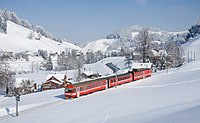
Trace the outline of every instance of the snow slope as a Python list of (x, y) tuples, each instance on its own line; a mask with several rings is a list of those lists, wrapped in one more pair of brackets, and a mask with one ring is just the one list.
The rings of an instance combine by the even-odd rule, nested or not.
[(83, 68), (85, 71), (92, 71), (94, 73), (99, 73), (101, 75), (108, 75), (113, 73), (113, 71), (109, 68), (106, 66), (106, 63), (112, 62), (113, 64), (120, 68), (122, 68), (126, 67), (125, 64), (125, 57), (110, 57), (103, 59), (95, 63), (91, 64), (85, 64)]
[[(130, 83), (106, 90), (94, 93), (71, 100), (64, 100), (63, 89), (53, 90), (25, 95), (21, 96), (21, 100), (19, 103), (20, 112), (18, 117), (15, 117), (15, 100), (13, 97), (9, 98), (0, 96), (0, 123), (21, 123), (25, 122), (32, 123), (38, 122), (43, 123), (52, 123), (56, 122), (63, 123), (69, 122), (78, 123), (122, 123), (120, 122), (135, 123), (199, 123), (200, 119), (199, 115), (200, 111), (200, 75), (199, 77), (200, 69), (200, 59), (198, 58), (194, 61), (192, 61), (178, 68), (169, 70), (169, 72), (163, 71), (156, 73), (151, 77), (140, 80)], [(198, 47), (199, 39), (191, 41), (184, 45), (184, 49), (199, 51)], [(102, 68), (101, 64), (111, 61), (109, 59), (104, 60), (90, 66), (85, 65), (86, 69)], [(119, 57), (113, 60), (118, 61), (119, 67), (123, 64), (123, 59), (120, 63)]]
[(103, 53), (107, 51), (107, 49), (110, 45), (111, 44), (117, 40), (114, 39), (99, 39), (101, 40), (93, 41), (89, 43), (83, 48), (83, 52), (86, 53), (88, 51), (92, 51), (97, 52), (99, 50), (103, 52)]
[(0, 49), (6, 51), (20, 52), (25, 51), (32, 51), (30, 52), (38, 51), (38, 49), (46, 50), (49, 52), (58, 52), (65, 51), (66, 48), (70, 49), (75, 49), (82, 50), (81, 48), (77, 46), (67, 42), (60, 43), (52, 40), (48, 38), (46, 38), (42, 36), (40, 40), (31, 39), (33, 40), (31, 40), (27, 38), (29, 35), (31, 31), (31, 30), (28, 29), (18, 25), (12, 22), (8, 21), (7, 24), (7, 34), (1, 33), (0, 34), (0, 40), (1, 42)]
[[(113, 73), (111, 69), (109, 69), (106, 65), (106, 63), (111, 62), (115, 65), (116, 65), (120, 68), (122, 68), (126, 67), (124, 62), (125, 58), (123, 57), (110, 57), (101, 60), (95, 63), (91, 64), (86, 64), (84, 65), (82, 70), (80, 71), (87, 72), (97, 73), (97, 72), (101, 75), (106, 75), (111, 74)], [(48, 74), (67, 74), (67, 77), (73, 80), (75, 80), (78, 72), (77, 70), (72, 70), (57, 72), (33, 70), (36, 72), (32, 73), (22, 74), (18, 74), (17, 73), (16, 78), (28, 78), (32, 80), (34, 80), (35, 83), (40, 84), (41, 84), (46, 81), (46, 76), (47, 78)], [(31, 70), (31, 63), (24, 61), (12, 61), (14, 62), (9, 62), (9, 63), (13, 70), (18, 69), (15, 71), (26, 70)]]
[(48, 91), (22, 96), (20, 103), (20, 113), (19, 117), (12, 117), (15, 115), (13, 107), (15, 106), (13, 98), (6, 98), (0, 99), (0, 107), (1, 115), (3, 111), (6, 112), (6, 108), (11, 109), (10, 115), (0, 118), (0, 123), (19, 123), (23, 122), (36, 123), (34, 122), (47, 123), (45, 122), (52, 123), (56, 122), (63, 123), (69, 122), (78, 123), (119, 123), (123, 122), (132, 123), (132, 122), (137, 123), (189, 123), (187, 122), (195, 123), (199, 123), (200, 119), (198, 115), (200, 110), (199, 105), (200, 107), (200, 89), (200, 77), (199, 75), (200, 71), (199, 60), (195, 60), (185, 65), (178, 69), (171, 69), (168, 73), (165, 71), (155, 74), (152, 77), (141, 80), (106, 90), (81, 97), (76, 99), (70, 100), (64, 100), (63, 94), (63, 90), (54, 90)]
[(182, 46), (185, 52), (186, 57), (187, 59), (188, 55), (187, 57), (188, 51), (191, 58), (191, 51), (192, 53), (193, 58), (194, 56), (194, 51), (195, 53), (196, 58), (194, 59), (200, 59), (200, 35), (198, 36), (184, 44)]

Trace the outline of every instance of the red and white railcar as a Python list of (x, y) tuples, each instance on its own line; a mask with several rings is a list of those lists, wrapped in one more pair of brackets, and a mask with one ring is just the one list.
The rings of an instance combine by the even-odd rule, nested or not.
[(131, 82), (137, 80), (145, 78), (151, 76), (151, 69), (132, 69), (134, 70), (127, 72), (129, 73), (125, 73), (117, 75), (113, 75), (96, 79), (88, 81), (77, 83), (72, 83), (74, 84), (69, 83), (66, 85), (65, 86), (65, 97), (68, 98), (74, 98), (91, 93), (102, 90), (106, 89), (119, 85)]

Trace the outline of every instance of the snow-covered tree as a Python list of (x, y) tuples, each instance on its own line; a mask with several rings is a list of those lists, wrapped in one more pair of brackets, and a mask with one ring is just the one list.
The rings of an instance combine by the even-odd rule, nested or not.
[(131, 55), (129, 55), (124, 58), (126, 58), (125, 61), (125, 65), (128, 67), (130, 67), (132, 63), (133, 59)]
[(173, 67), (177, 67), (181, 65), (184, 61), (183, 54), (184, 56), (184, 51), (183, 50), (180, 46), (180, 44), (179, 46), (176, 42), (170, 41), (168, 42), (166, 42), (165, 47), (166, 50), (168, 54), (171, 58), (171, 62)]
[(139, 49), (138, 49), (140, 54), (142, 55), (142, 59), (143, 63), (144, 63), (150, 60), (150, 56), (151, 50), (150, 51), (151, 40), (152, 40), (150, 35), (149, 33), (149, 29), (147, 28), (145, 28), (141, 31), (140, 31), (136, 38), (136, 39), (139, 43)]
[(0, 13), (0, 33), (7, 33), (7, 24), (5, 20), (5, 18), (3, 18), (3, 17)]
[(98, 61), (104, 58), (104, 57), (103, 53), (99, 50), (95, 53), (96, 61)]
[(34, 39), (35, 39), (35, 37), (33, 31), (32, 31), (28, 34), (27, 38), (31, 40)]
[(48, 58), (48, 52), (46, 50), (42, 50), (40, 49), (39, 48), (38, 53), (43, 59), (47, 60)]
[(13, 90), (14, 86), (15, 79), (15, 75), (10, 69), (9, 64), (8, 64), (5, 62), (4, 61), (0, 61), (0, 90), (5, 90), (6, 95), (10, 95), (11, 96), (14, 89)]
[(47, 65), (46, 70), (49, 71), (53, 70), (53, 65), (51, 56), (49, 55), (47, 62)]
[(47, 38), (49, 38), (58, 42), (62, 43), (63, 39), (59, 38), (55, 36), (54, 36), (47, 31), (43, 28), (41, 26), (33, 25), (35, 24), (30, 24), (27, 20), (21, 19), (19, 18), (15, 12), (12, 12), (6, 9), (7, 10), (1, 10), (0, 8), (0, 32), (2, 32), (6, 33), (7, 31), (7, 21), (10, 21), (17, 24), (29, 29), (33, 31), (34, 32), (36, 32)]
[(85, 63), (90, 64), (96, 62), (95, 57), (95, 55), (93, 51), (89, 51), (87, 52), (86, 53), (86, 54), (85, 58), (86, 56)]
[(186, 39), (189, 40), (190, 38), (194, 38), (196, 36), (200, 34), (200, 21), (194, 25), (188, 30), (189, 32), (187, 35)]
[(21, 92), (23, 94), (27, 94), (31, 92), (31, 87), (33, 84), (33, 82), (29, 79), (23, 79), (21, 83), (20, 82)]

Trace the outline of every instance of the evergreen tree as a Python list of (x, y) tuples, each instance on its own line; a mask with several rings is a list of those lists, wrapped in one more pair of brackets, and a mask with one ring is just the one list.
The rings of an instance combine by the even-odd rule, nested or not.
[(50, 54), (47, 62), (47, 66), (46, 70), (48, 71), (52, 71), (53, 69), (53, 65), (51, 55), (50, 57)]
[(190, 40), (188, 39), (193, 38), (196, 36), (200, 34), (200, 21), (194, 25), (192, 25), (190, 29), (187, 31), (189, 31), (186, 37), (186, 40)]

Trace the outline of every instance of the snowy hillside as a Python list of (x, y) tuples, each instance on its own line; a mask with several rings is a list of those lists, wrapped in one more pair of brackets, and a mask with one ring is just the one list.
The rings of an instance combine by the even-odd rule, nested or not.
[(199, 60), (197, 60), (185, 65), (178, 69), (171, 69), (168, 73), (165, 71), (155, 74), (151, 77), (117, 87), (87, 95), (73, 100), (64, 100), (63, 89), (47, 91), (23, 96), (21, 96), (21, 101), (19, 102), (20, 110), (19, 116), (15, 117), (14, 109), (15, 105), (15, 98), (10, 98), (0, 97), (0, 112), (1, 116), (0, 121), (2, 123), (17, 123), (26, 122), (33, 123), (37, 122), (44, 123), (52, 123), (56, 122), (63, 123), (69, 122), (78, 123), (119, 123), (123, 122), (132, 123), (175, 123), (196, 123), (200, 122), (199, 113), (200, 113), (199, 102), (200, 97), (199, 93), (200, 81), (200, 77), (199, 75), (200, 71)]
[[(70, 122), (79, 123), (119, 123), (123, 122), (134, 123), (198, 123), (200, 122), (199, 114), (200, 112), (200, 101), (199, 103), (200, 95), (200, 75), (199, 77), (200, 69), (200, 60), (198, 56), (197, 59), (182, 66), (180, 68), (170, 69), (168, 74), (166, 70), (156, 73), (154, 73), (152, 77), (140, 80), (114, 88), (94, 93), (71, 100), (65, 100), (63, 93), (64, 89), (53, 90), (25, 95), (21, 96), (21, 100), (19, 103), (19, 108), (20, 112), (18, 117), (15, 117), (15, 98), (13, 97), (9, 98), (0, 96), (0, 123), (17, 123), (26, 122), (33, 123), (37, 122), (46, 123), (46, 122), (51, 123), (57, 122), (62, 123)], [(93, 64), (84, 66), (85, 70), (97, 71), (102, 72), (108, 71), (104, 64), (111, 61), (119, 67), (123, 68), (123, 59), (119, 57), (117, 58), (107, 58)], [(183, 45), (184, 49), (199, 51), (198, 47), (200, 46), (199, 41), (199, 37)], [(42, 79), (40, 78), (45, 75), (40, 73), (35, 76), (35, 74), (29, 75), (33, 77)]]
[(112, 74), (113, 72), (111, 69), (106, 66), (106, 63), (112, 62), (113, 64), (122, 69), (126, 67), (125, 62), (125, 57), (110, 57), (103, 59), (95, 63), (91, 64), (85, 64), (83, 68), (84, 68), (85, 71), (92, 71), (94, 73), (99, 73), (101, 75), (105, 75)]
[(120, 39), (121, 41), (125, 41), (125, 42), (129, 41), (134, 40), (138, 33), (144, 29), (142, 28), (148, 28), (149, 31), (151, 35), (152, 39), (153, 40), (160, 41), (164, 42), (163, 41), (175, 40), (173, 41), (179, 41), (181, 42), (185, 40), (184, 37), (185, 39), (186, 34), (188, 31), (171, 32), (164, 31), (159, 29), (160, 28), (152, 27), (143, 27), (138, 25), (134, 25), (132, 26), (131, 26), (127, 28), (121, 30), (117, 32), (112, 33), (107, 36), (107, 39)]
[[(104, 53), (120, 52), (122, 47), (126, 47), (130, 50), (136, 49), (134, 48), (137, 47), (139, 40), (138, 42), (137, 37), (139, 33), (144, 27), (137, 25), (135, 25), (128, 28), (124, 29), (123, 29), (120, 31), (109, 34), (106, 38), (107, 39), (102, 39), (90, 42), (83, 48), (83, 52), (85, 53), (88, 51), (92, 51), (94, 52), (101, 51)], [(170, 41), (174, 41), (179, 43), (181, 44), (186, 42), (185, 38), (187, 34), (188, 31), (170, 32), (164, 31), (154, 27), (148, 27), (149, 33), (151, 37), (151, 39), (154, 44), (153, 44), (155, 49), (156, 48), (160, 47), (160, 44), (164, 42)], [(155, 43), (155, 41), (157, 42), (159, 43)]]
[(49, 52), (59, 52), (64, 51), (67, 49), (65, 48), (71, 49), (75, 49), (82, 50), (81, 48), (73, 44), (65, 42), (61, 43), (60, 43), (48, 38), (46, 38), (42, 36), (40, 40), (33, 39), (29, 39), (28, 36), (29, 36), (31, 32), (32, 31), (28, 29), (18, 25), (12, 22), (8, 21), (7, 24), (7, 34), (1, 33), (0, 34), (0, 40), (1, 42), (0, 49), (6, 51), (20, 52), (29, 50), (27, 51), (33, 52), (38, 51), (38, 49), (46, 50)]
[(114, 39), (99, 39), (101, 40), (93, 41), (89, 43), (83, 48), (83, 52), (85, 53), (89, 51), (97, 52), (98, 51), (102, 51), (104, 53), (109, 49), (107, 49), (113, 42), (117, 41)]
[(185, 52), (185, 56), (186, 58), (189, 56), (187, 56), (189, 52), (190, 58), (191, 56), (191, 51), (192, 53), (193, 58), (191, 59), (194, 59), (194, 52), (195, 52), (195, 56), (196, 58), (195, 59), (200, 59), (200, 35), (198, 36), (193, 39), (192, 39), (186, 43), (182, 45), (183, 48)]
[[(101, 75), (105, 75), (112, 74), (113, 72), (111, 69), (106, 66), (106, 63), (112, 62), (113, 64), (122, 69), (126, 67), (125, 62), (125, 57), (110, 57), (101, 60), (95, 63), (91, 64), (84, 64), (83, 69), (82, 68), (81, 72), (85, 72), (98, 73)], [(40, 84), (41, 84), (46, 81), (46, 78), (48, 74), (67, 74), (67, 77), (72, 80), (75, 81), (77, 76), (77, 69), (73, 70), (70, 70), (58, 72), (52, 71), (43, 71), (35, 70), (35, 73), (19, 74), (16, 75), (16, 78), (28, 78), (32, 80), (34, 80), (35, 83)], [(14, 67), (13, 68), (13, 70), (18, 69), (19, 72), (21, 69), (26, 70), (31, 70), (31, 67), (32, 63), (20, 61), (16, 61), (14, 62), (9, 62), (10, 66)], [(22, 65), (23, 63), (23, 67)]]

